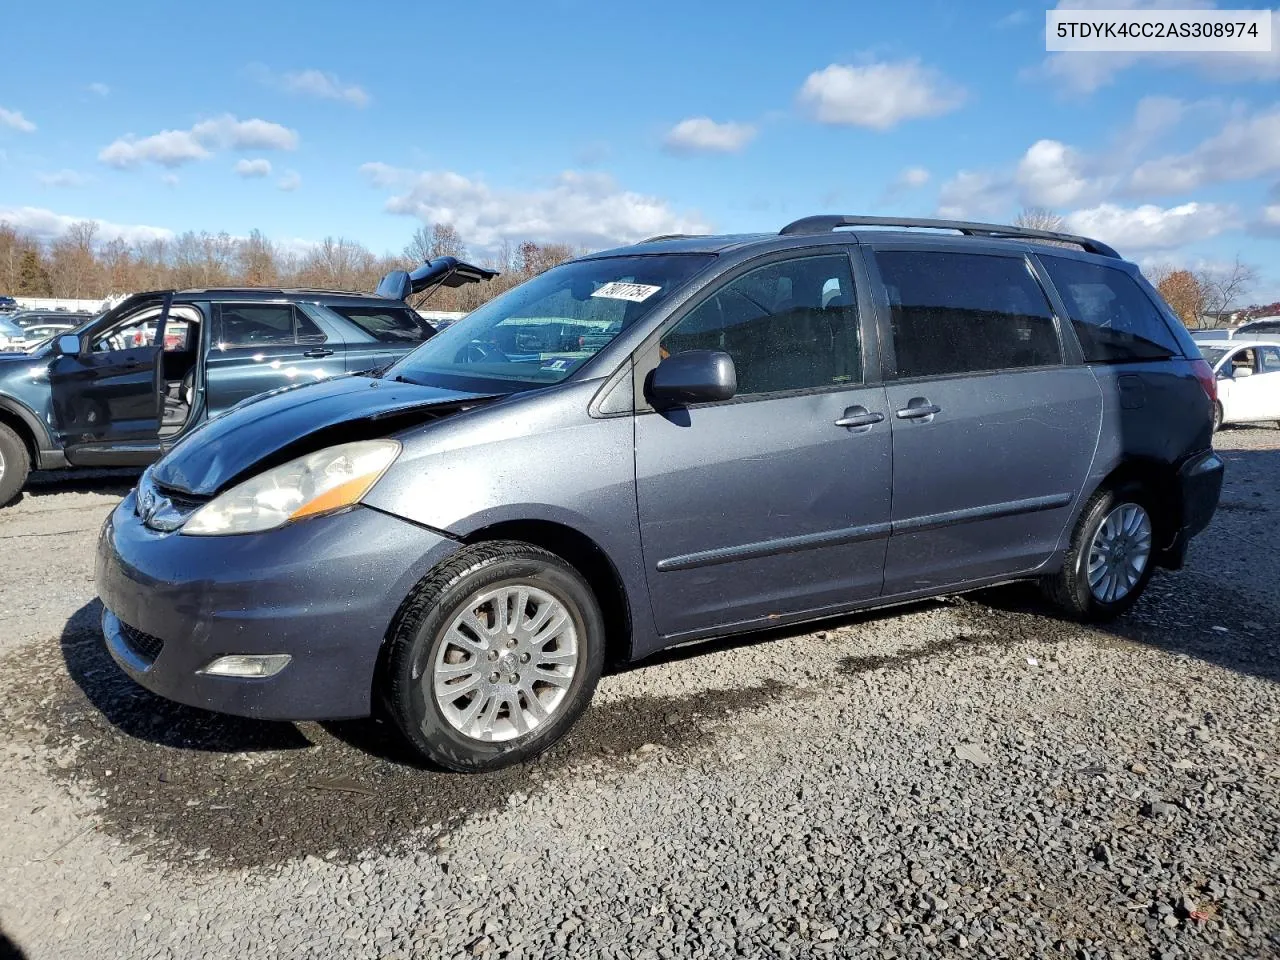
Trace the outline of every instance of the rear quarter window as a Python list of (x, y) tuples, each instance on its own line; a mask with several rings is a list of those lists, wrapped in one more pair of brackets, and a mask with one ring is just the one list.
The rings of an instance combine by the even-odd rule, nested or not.
[(396, 343), (417, 343), (427, 340), (437, 332), (435, 328), (411, 309), (400, 307), (377, 307), (330, 305), (329, 309), (358, 327), (381, 342)]
[(1179, 343), (1162, 313), (1134, 279), (1121, 270), (1098, 264), (1041, 255), (1041, 260), (1065, 304), (1073, 327), (1081, 344), (1086, 362), (1120, 362), (1165, 359), (1181, 354)]

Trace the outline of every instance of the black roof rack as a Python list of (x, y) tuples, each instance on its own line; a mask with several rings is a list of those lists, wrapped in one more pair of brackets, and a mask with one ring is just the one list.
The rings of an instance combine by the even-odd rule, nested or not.
[(682, 234), (665, 234), (663, 235), (658, 235), (646, 238), (639, 242), (644, 243), (648, 243), (668, 240), (685, 239), (690, 235)]
[(980, 236), (996, 238), (1020, 238), (1057, 241), (1077, 245), (1087, 252), (1118, 259), (1120, 255), (1111, 247), (1094, 239), (1070, 234), (1004, 225), (942, 219), (831, 215), (819, 215), (799, 219), (787, 225), (780, 231), (780, 235), (788, 235), (829, 232), (841, 227), (856, 227), (861, 226), (948, 229), (958, 231), (967, 236)]

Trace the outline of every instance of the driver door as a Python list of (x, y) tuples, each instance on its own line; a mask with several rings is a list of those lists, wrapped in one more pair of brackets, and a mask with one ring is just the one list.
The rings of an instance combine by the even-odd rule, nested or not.
[(129, 303), (123, 314), (109, 314), (103, 322), (81, 336), (80, 353), (59, 355), (50, 366), (50, 379), (55, 430), (70, 462), (77, 465), (110, 464), (128, 465), (150, 463), (158, 452), (159, 406), (156, 379), (159, 353), (172, 295), (168, 292)]

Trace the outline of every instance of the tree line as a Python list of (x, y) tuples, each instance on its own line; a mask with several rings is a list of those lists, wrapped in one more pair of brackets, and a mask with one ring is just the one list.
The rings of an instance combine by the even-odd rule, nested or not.
[[(377, 255), (356, 241), (330, 237), (300, 252), (280, 246), (255, 229), (246, 237), (190, 231), (171, 239), (153, 239), (129, 244), (119, 237), (104, 241), (94, 221), (72, 223), (63, 235), (46, 243), (0, 221), (0, 293), (21, 296), (96, 299), (153, 289), (185, 289), (224, 286), (276, 286), (371, 291), (388, 271), (411, 268), (437, 256), (469, 257), (466, 244), (452, 223), (419, 226), (401, 253)], [(1280, 303), (1240, 307), (1258, 281), (1257, 271), (1237, 258), (1230, 268), (1198, 271), (1166, 265), (1148, 268), (1147, 275), (1182, 321), (1192, 330), (1280, 312)], [(500, 272), (492, 282), (440, 289), (429, 298), (430, 309), (468, 312), (487, 300), (565, 260), (586, 251), (565, 244), (529, 242), (505, 243), (493, 254), (478, 259), (481, 265)], [(1027, 208), (1014, 220), (1017, 226), (1062, 232), (1064, 219), (1049, 209)], [(426, 300), (420, 296), (413, 305), (422, 307)]]
[[(256, 228), (246, 237), (233, 237), (226, 233), (188, 231), (172, 239), (154, 239), (129, 243), (120, 238), (103, 239), (96, 223), (85, 221), (73, 223), (60, 237), (46, 242), (0, 221), (0, 294), (97, 300), (151, 289), (186, 289), (225, 286), (303, 287), (371, 292), (387, 271), (410, 268), (444, 254), (467, 259), (467, 246), (453, 225), (445, 223), (419, 226), (401, 253), (377, 255), (357, 241), (330, 237), (300, 252), (273, 242)], [(496, 252), (475, 261), (500, 273), (492, 282), (436, 290), (429, 303), (431, 310), (469, 311), (488, 299), (582, 251), (563, 244), (528, 242), (503, 244)]]

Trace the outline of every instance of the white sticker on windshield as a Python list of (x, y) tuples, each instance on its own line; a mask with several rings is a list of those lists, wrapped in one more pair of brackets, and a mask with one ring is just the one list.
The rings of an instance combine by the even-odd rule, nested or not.
[(609, 282), (591, 294), (592, 297), (615, 299), (637, 302), (641, 302), (647, 299), (660, 290), (661, 286), (656, 286), (626, 282)]

